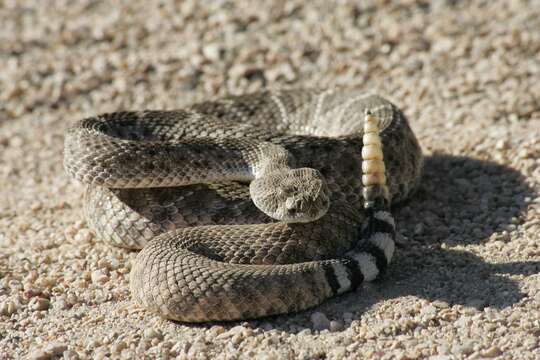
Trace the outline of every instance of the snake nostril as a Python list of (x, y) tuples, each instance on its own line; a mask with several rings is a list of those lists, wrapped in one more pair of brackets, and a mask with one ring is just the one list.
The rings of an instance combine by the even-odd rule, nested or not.
[(296, 209), (297, 206), (297, 202), (295, 198), (293, 197), (288, 197), (285, 202), (285, 206), (287, 210), (291, 211)]
[(289, 214), (295, 214), (304, 210), (304, 201), (300, 198), (288, 197), (285, 203), (285, 206)]

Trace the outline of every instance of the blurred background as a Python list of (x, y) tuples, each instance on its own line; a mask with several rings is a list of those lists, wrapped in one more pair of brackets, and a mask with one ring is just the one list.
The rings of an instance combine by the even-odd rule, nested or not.
[(429, 0), (377, 1), (313, 1), (291, 0), (254, 1), (194, 0), (172, 1), (37, 1), (1, 0), (0, 8), (0, 118), (5, 120), (36, 111), (61, 110), (87, 114), (131, 108), (172, 108), (220, 94), (249, 92), (266, 87), (276, 88), (310, 86), (355, 86), (387, 95), (404, 107), (411, 118), (442, 118), (447, 122), (471, 121), (470, 113), (482, 108), (482, 115), (491, 119), (508, 120), (527, 118), (538, 111), (540, 93), (538, 82), (540, 39), (540, 2), (534, 0), (490, 1)]

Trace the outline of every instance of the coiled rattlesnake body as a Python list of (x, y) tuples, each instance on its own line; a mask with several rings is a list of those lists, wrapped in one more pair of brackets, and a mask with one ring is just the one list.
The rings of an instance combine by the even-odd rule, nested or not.
[[(100, 237), (118, 246), (141, 250), (131, 271), (130, 283), (133, 296), (143, 306), (167, 318), (191, 322), (245, 319), (298, 311), (317, 305), (329, 297), (355, 288), (364, 280), (372, 280), (384, 271), (392, 256), (394, 248), (394, 221), (389, 212), (389, 204), (405, 199), (417, 185), (422, 167), (422, 155), (417, 141), (401, 111), (385, 99), (351, 90), (294, 90), (250, 94), (197, 104), (185, 110), (128, 112), (106, 114), (80, 121), (67, 132), (65, 146), (65, 168), (70, 175), (88, 185), (85, 196), (88, 221)], [(382, 163), (381, 144), (385, 156)]]

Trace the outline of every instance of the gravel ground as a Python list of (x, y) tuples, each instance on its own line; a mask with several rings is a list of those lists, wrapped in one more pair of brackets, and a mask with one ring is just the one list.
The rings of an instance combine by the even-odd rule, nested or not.
[[(0, 358), (84, 358), (277, 359), (429, 358), (434, 359), (540, 359), (540, 1), (361, 1), (278, 1), (41, 1), (4, 0), (0, 2), (0, 286)], [(67, 178), (62, 169), (63, 132), (70, 123), (85, 116), (123, 109), (171, 109), (211, 97), (261, 88), (354, 86), (386, 95), (405, 110), (427, 156), (425, 180), (418, 195), (396, 211), (400, 229), (400, 251), (386, 279), (299, 314), (241, 323), (192, 326), (165, 321), (132, 304), (128, 287), (130, 265), (136, 254), (104, 245), (89, 229), (82, 216), (82, 187)]]

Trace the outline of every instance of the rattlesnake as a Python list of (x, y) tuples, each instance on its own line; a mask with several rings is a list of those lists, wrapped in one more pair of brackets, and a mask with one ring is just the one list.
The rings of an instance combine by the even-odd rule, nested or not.
[(246, 319), (300, 311), (317, 305), (329, 297), (354, 289), (363, 281), (372, 280), (384, 271), (394, 252), (395, 225), (388, 206), (406, 198), (418, 185), (423, 161), (419, 145), (402, 112), (390, 102), (378, 96), (345, 89), (323, 90), (267, 91), (200, 103), (183, 110), (109, 113), (79, 121), (66, 133), (64, 166), (72, 177), (87, 184), (85, 206), (88, 221), (100, 237), (117, 246), (143, 250), (138, 254), (130, 275), (131, 293), (138, 303), (166, 318), (190, 322)]

